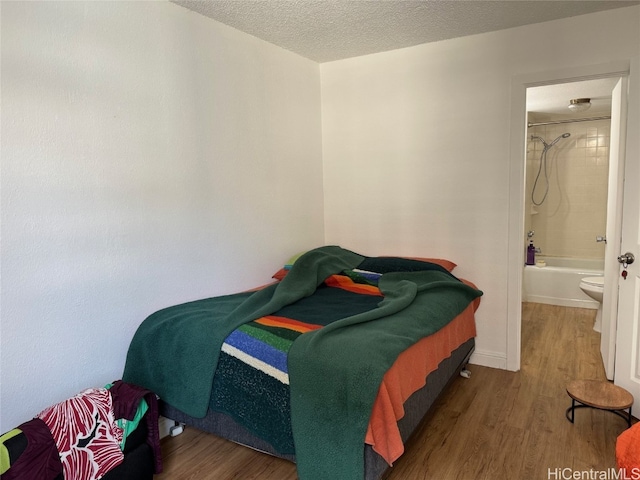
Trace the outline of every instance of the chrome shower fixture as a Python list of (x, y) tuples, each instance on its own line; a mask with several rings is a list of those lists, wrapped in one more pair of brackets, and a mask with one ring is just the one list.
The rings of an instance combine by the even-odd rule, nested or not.
[[(541, 137), (532, 135), (530, 140), (539, 140), (543, 143), (544, 147), (541, 153), (539, 168), (535, 179), (531, 194), (531, 198), (533, 205), (540, 206), (544, 203), (549, 191), (549, 178), (547, 156), (547, 152), (561, 139), (570, 137), (570, 133), (567, 132), (559, 136), (550, 143), (548, 143)], [(542, 199), (538, 202), (535, 198), (535, 194), (541, 174), (544, 169), (545, 189)]]
[(571, 134), (567, 132), (561, 135), (551, 142), (552, 143), (548, 143), (542, 138), (543, 137), (531, 135), (531, 140), (539, 140), (544, 144), (544, 148), (547, 149), (551, 148), (554, 145), (561, 139), (570, 137)]
[(555, 143), (556, 143), (561, 139), (570, 137), (571, 134), (567, 132), (556, 138), (551, 144), (552, 147)]

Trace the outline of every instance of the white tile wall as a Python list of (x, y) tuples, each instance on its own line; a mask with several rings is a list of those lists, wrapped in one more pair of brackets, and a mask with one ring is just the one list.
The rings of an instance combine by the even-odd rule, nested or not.
[[(544, 255), (577, 258), (604, 258), (604, 244), (595, 242), (596, 236), (605, 235), (606, 225), (607, 193), (609, 155), (610, 120), (593, 121), (531, 127), (528, 132), (527, 155), (527, 178), (525, 222), (526, 230), (535, 230), (534, 245), (541, 248)], [(545, 201), (539, 206), (533, 206), (531, 195), (540, 164), (543, 145), (540, 140), (531, 140), (532, 135), (540, 136), (550, 143), (565, 132), (572, 134), (569, 138), (560, 140), (547, 152), (547, 169), (549, 180), (549, 190)], [(543, 166), (535, 191), (535, 200), (539, 203), (546, 189)], [(551, 117), (540, 118), (531, 116), (531, 121), (545, 121)]]

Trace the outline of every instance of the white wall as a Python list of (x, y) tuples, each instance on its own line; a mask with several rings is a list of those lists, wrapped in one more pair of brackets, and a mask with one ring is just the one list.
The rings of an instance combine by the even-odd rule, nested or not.
[[(529, 74), (602, 64), (640, 56), (640, 7), (631, 7), (334, 62), (321, 64), (326, 242), (345, 245), (366, 254), (396, 253), (449, 258), (460, 265), (454, 273), (474, 281), (485, 293), (478, 315), (478, 337), (474, 362), (503, 368), (507, 367), (509, 239), (510, 217), (510, 162), (524, 162), (524, 157), (510, 158), (510, 138), (519, 125), (511, 125), (511, 86), (514, 78)], [(517, 235), (519, 249), (522, 235)], [(638, 104), (628, 108), (638, 110)]]
[(511, 115), (510, 92), (514, 76), (628, 59), (639, 55), (640, 8), (634, 7), (325, 64), (321, 66), (166, 2), (1, 2), (1, 219), (0, 432), (26, 420), (43, 408), (89, 386), (99, 385), (120, 377), (128, 343), (139, 323), (151, 312), (170, 304), (235, 291), (267, 281), (275, 267), (292, 253), (327, 241), (367, 254), (393, 253), (448, 257), (460, 264), (455, 273), (475, 281), (486, 292), (479, 313), (478, 362), (498, 366), (506, 364), (510, 164), (523, 158), (510, 158)]
[(319, 65), (167, 2), (1, 2), (2, 172), (1, 333), (0, 433), (30, 418), (43, 408), (91, 386), (100, 386), (121, 377), (128, 344), (139, 323), (154, 310), (176, 303), (236, 291), (264, 283), (291, 254), (323, 243), (323, 223)]

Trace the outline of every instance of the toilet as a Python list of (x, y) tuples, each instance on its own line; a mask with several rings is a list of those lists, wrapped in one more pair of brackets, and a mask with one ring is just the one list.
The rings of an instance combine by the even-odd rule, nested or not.
[(601, 332), (602, 316), (602, 308), (604, 285), (604, 276), (597, 276), (595, 277), (586, 277), (581, 279), (579, 286), (582, 291), (590, 297), (600, 303), (599, 304), (595, 322), (593, 327), (596, 332)]

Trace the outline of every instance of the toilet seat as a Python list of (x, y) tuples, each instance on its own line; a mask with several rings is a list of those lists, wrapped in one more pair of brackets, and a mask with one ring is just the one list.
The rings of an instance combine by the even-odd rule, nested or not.
[(597, 276), (595, 277), (586, 277), (581, 279), (581, 283), (591, 286), (604, 288), (604, 277), (602, 276)]
[(604, 276), (595, 276), (591, 277), (586, 277), (581, 279), (579, 287), (587, 296), (598, 302), (597, 312), (593, 329), (597, 332), (601, 332), (602, 324), (602, 305), (604, 294)]

